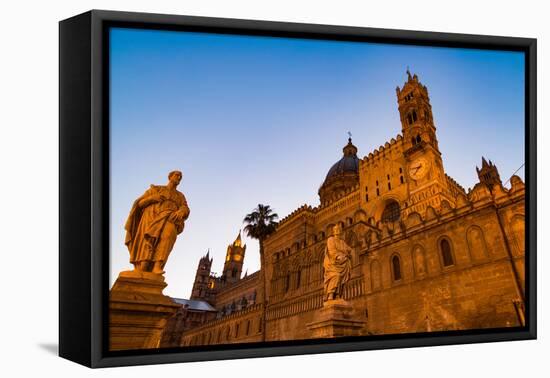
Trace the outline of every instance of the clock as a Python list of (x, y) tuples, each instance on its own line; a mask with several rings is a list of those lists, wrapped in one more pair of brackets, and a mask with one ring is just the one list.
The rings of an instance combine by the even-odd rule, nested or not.
[(408, 171), (409, 177), (414, 180), (419, 180), (423, 178), (428, 172), (430, 167), (430, 165), (429, 161), (425, 158), (421, 157), (416, 159), (412, 162), (409, 164)]

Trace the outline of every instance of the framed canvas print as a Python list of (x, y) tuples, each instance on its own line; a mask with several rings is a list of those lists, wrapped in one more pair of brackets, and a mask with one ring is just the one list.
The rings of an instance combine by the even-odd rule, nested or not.
[(536, 40), (532, 39), (101, 11), (92, 11), (60, 22), (60, 356), (93, 367), (191, 361), (526, 339), (536, 338)]

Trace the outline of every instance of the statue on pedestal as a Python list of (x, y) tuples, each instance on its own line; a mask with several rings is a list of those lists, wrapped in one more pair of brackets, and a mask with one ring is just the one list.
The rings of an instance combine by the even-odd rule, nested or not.
[(145, 272), (151, 272), (157, 274), (163, 274), (165, 265), (178, 235), (183, 231), (185, 222), (190, 212), (185, 196), (176, 189), (182, 178), (182, 173), (178, 171), (171, 171), (168, 176), (169, 181), (166, 186), (158, 185), (153, 185), (141, 196), (135, 201), (132, 207), (125, 226), (126, 232), (125, 244), (128, 248), (130, 256), (130, 261), (134, 266), (134, 271)]
[(341, 236), (341, 226), (338, 224), (333, 227), (333, 235), (328, 238), (323, 264), (324, 270), (324, 283), (325, 301), (330, 301), (338, 298), (342, 298), (344, 285), (349, 281), (351, 273), (351, 267), (352, 249)]
[(344, 289), (351, 276), (352, 258), (353, 249), (346, 242), (342, 237), (342, 231), (340, 225), (336, 224), (333, 228), (333, 235), (328, 238), (323, 264), (324, 270), (324, 294), (325, 296), (323, 306), (316, 314), (313, 322), (306, 324), (307, 328), (311, 331), (312, 338), (328, 338), (348, 336), (355, 336), (365, 334), (365, 321), (357, 319), (352, 303), (343, 299)]

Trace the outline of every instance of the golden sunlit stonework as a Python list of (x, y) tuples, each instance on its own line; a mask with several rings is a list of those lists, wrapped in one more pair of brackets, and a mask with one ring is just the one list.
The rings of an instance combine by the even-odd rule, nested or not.
[[(264, 242), (264, 265), (257, 273), (241, 275), (246, 248), (239, 235), (228, 247), (222, 275), (218, 277), (211, 273), (212, 259), (208, 253), (199, 262), (190, 299), (174, 299), (181, 307), (164, 328), (160, 347), (220, 344), (303, 339), (349, 335), (373, 335), (520, 326), (524, 324), (525, 185), (518, 176), (511, 176), (507, 188), (502, 183), (495, 165), (483, 157), (481, 167), (477, 169), (479, 182), (467, 192), (445, 172), (427, 89), (416, 76), (407, 72), (408, 80), (396, 92), (402, 132), (360, 160), (350, 137), (343, 149), (343, 157), (332, 166), (319, 190), (320, 206), (303, 205), (281, 220), (276, 229)], [(323, 264), (328, 241), (335, 228), (341, 234), (343, 249), (352, 248), (340, 297), (327, 302)], [(266, 275), (266, 299), (263, 295), (262, 272)]]

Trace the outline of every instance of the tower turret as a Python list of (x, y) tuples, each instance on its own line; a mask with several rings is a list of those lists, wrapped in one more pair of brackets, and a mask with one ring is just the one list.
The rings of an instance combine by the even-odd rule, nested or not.
[(208, 295), (210, 280), (211, 267), (213, 259), (209, 255), (209, 249), (207, 254), (200, 259), (198, 265), (190, 299), (194, 300), (198, 299), (203, 300), (207, 299)]
[(397, 87), (396, 90), (398, 105), (402, 127), (402, 132), (405, 143), (405, 149), (412, 153), (417, 149), (429, 146), (439, 153), (438, 145), (436, 137), (436, 131), (427, 87), (420, 82), (416, 74), (412, 75), (407, 68), (407, 80), (402, 88)]
[(420, 82), (416, 74), (412, 75), (407, 68), (407, 80), (401, 88), (397, 87), (396, 92), (399, 112), (401, 121), (404, 147), (403, 152), (406, 163), (407, 186), (409, 199), (405, 215), (412, 212), (418, 212), (422, 214), (429, 206), (437, 210), (445, 199), (451, 206), (456, 202), (455, 188), (449, 180), (445, 173), (436, 135), (436, 129), (433, 118), (431, 105), (427, 87)]
[(228, 246), (223, 270), (222, 281), (226, 283), (230, 283), (238, 281), (240, 279), (245, 256), (246, 246), (242, 244), (241, 236), (241, 232), (239, 231), (238, 235), (234, 242)]
[(498, 170), (491, 160), (487, 161), (483, 156), (482, 159), (481, 170), (476, 165), (476, 169), (480, 183), (486, 184), (491, 191), (495, 185), (499, 185), (502, 183), (499, 174)]

